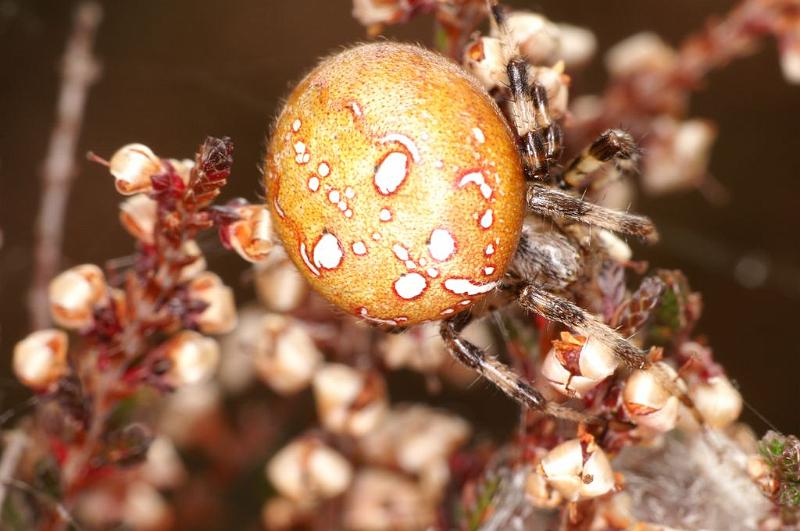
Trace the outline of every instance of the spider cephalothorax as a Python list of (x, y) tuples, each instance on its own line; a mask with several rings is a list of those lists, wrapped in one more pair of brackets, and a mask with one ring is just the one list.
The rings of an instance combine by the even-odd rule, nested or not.
[[(562, 290), (576, 279), (580, 262), (577, 244), (558, 228), (576, 223), (643, 237), (655, 235), (649, 220), (599, 207), (551, 185), (567, 186), (603, 163), (631, 157), (632, 142), (626, 133), (609, 131), (560, 173), (556, 173), (562, 135), (558, 121), (549, 116), (546, 90), (533, 78), (505, 28), (501, 10), (493, 8), (494, 25), (499, 28), (509, 96), (508, 120), (481, 83), (454, 63), (418, 46), (382, 42), (354, 47), (324, 60), (294, 89), (275, 124), (265, 165), (267, 198), (277, 233), (293, 262), (317, 291), (348, 313), (391, 328), (442, 319), (442, 335), (455, 358), (475, 369), (521, 403), (563, 416), (570, 416), (568, 410), (546, 403), (542, 396), (508, 368), (458, 336), (475, 303), (500, 288), (515, 295), (522, 307), (564, 324), (603, 348), (610, 358), (640, 368), (649, 365), (641, 351), (577, 305), (546, 290)], [(555, 220), (548, 231), (523, 222), (526, 213)]]

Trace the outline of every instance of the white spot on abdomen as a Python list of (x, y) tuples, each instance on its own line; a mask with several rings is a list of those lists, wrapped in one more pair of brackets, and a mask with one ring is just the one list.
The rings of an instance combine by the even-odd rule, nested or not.
[(313, 261), (316, 266), (326, 269), (334, 269), (340, 265), (343, 256), (343, 252), (340, 244), (337, 238), (333, 234), (325, 233), (316, 244), (313, 250)]
[(390, 221), (392, 219), (392, 215), (390, 211), (388, 209), (384, 208), (380, 211), (379, 215), (379, 219), (384, 222)]
[(383, 142), (388, 142), (395, 141), (403, 145), (411, 154), (414, 162), (418, 162), (420, 158), (419, 152), (415, 144), (411, 139), (404, 135), (396, 133), (390, 133), (385, 136), (380, 140)]
[(485, 230), (491, 227), (493, 223), (493, 213), (492, 209), (487, 209), (480, 219), (480, 224)]
[(319, 188), (320, 183), (319, 180), (316, 176), (313, 176), (309, 178), (308, 184), (308, 188), (312, 191), (316, 192)]
[(396, 257), (400, 260), (404, 261), (409, 260), (409, 252), (405, 247), (398, 243), (393, 245), (392, 249)]
[(402, 298), (408, 300), (412, 299), (420, 295), (424, 291), (427, 286), (427, 282), (421, 274), (415, 272), (402, 275), (394, 282), (394, 288), (397, 294)]
[(309, 259), (306, 249), (305, 243), (301, 242), (300, 245), (300, 253), (303, 260), (306, 265), (312, 272), (315, 276), (319, 276), (320, 273), (318, 269), (313, 265)]
[(299, 119), (295, 119), (292, 125), (292, 130), (295, 132), (299, 131), (299, 128), (300, 130), (302, 124), (300, 120)]
[(492, 282), (485, 284), (478, 284), (474, 283), (468, 279), (458, 278), (452, 278), (445, 280), (444, 285), (446, 289), (456, 294), (463, 295), (474, 295), (483, 294), (488, 292), (495, 288), (498, 282)]
[(473, 183), (478, 186), (482, 195), (485, 199), (489, 199), (492, 193), (492, 189), (486, 182), (484, 176), (481, 172), (470, 172), (472, 173), (465, 174), (458, 183), (459, 188), (463, 188), (468, 184)]
[(495, 253), (494, 245), (490, 243), (487, 246), (485, 249), (485, 254), (486, 256), (490, 256)]
[(358, 242), (353, 243), (352, 248), (353, 252), (357, 255), (361, 256), (366, 254), (367, 250), (365, 245), (362, 241), (358, 241)]
[(330, 172), (330, 166), (325, 162), (323, 162), (319, 164), (318, 168), (318, 172), (320, 176), (324, 178), (328, 176)]
[(374, 180), (376, 186), (381, 194), (385, 195), (389, 195), (395, 192), (405, 179), (407, 175), (407, 168), (408, 158), (406, 154), (399, 152), (391, 152), (384, 157), (375, 173)]
[(445, 261), (455, 252), (455, 242), (452, 236), (447, 230), (441, 229), (434, 229), (430, 236), (430, 242), (428, 246), (431, 257), (438, 261)]
[(473, 135), (479, 144), (483, 144), (485, 141), (485, 136), (483, 132), (480, 128), (476, 127), (472, 129), (472, 131)]

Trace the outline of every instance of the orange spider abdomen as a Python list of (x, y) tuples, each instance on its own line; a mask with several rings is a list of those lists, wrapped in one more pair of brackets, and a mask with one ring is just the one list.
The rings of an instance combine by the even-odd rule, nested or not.
[(504, 273), (516, 248), (524, 215), (525, 183), (513, 136), (495, 103), (472, 78), (446, 59), (420, 47), (385, 42), (358, 46), (326, 59), (298, 85), (288, 99), (274, 127), (265, 164), (267, 198), (277, 232), (291, 259), (316, 290), (347, 312), (373, 321), (401, 325), (442, 319), (463, 310), (492, 290)]

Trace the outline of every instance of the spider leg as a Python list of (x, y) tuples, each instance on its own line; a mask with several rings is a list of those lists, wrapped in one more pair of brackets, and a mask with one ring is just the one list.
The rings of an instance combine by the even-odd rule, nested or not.
[(530, 283), (521, 288), (519, 295), (518, 302), (526, 310), (540, 315), (551, 321), (560, 322), (580, 335), (595, 339), (608, 347), (620, 361), (628, 367), (636, 369), (645, 369), (651, 367), (646, 355), (646, 351), (641, 350), (600, 320), (572, 302), (552, 294)]
[(657, 230), (648, 217), (629, 214), (597, 205), (578, 198), (566, 192), (535, 183), (531, 183), (528, 188), (526, 200), (529, 211), (550, 218), (563, 218), (577, 222), (606, 229), (623, 234), (639, 237), (651, 243), (657, 241), (658, 237)]
[(549, 181), (551, 167), (557, 163), (563, 148), (563, 133), (559, 124), (551, 118), (548, 109), (548, 97), (545, 89), (538, 81), (530, 82), (529, 65), (522, 55), (508, 28), (505, 15), (496, 0), (487, 0), (492, 22), (498, 29), (502, 41), (510, 93), (510, 115), (518, 139), (519, 149), (523, 159), (525, 174), (528, 180)]
[(450, 353), (457, 361), (474, 370), (492, 383), (508, 396), (527, 408), (538, 410), (553, 416), (576, 422), (587, 421), (588, 417), (569, 408), (548, 401), (524, 379), (507, 366), (481, 348), (462, 338), (460, 332), (472, 318), (467, 314), (462, 314), (454, 318), (441, 322), (440, 333)]
[(581, 189), (587, 188), (590, 184), (588, 176), (606, 164), (613, 164), (618, 174), (623, 175), (636, 172), (639, 155), (639, 150), (634, 140), (630, 134), (618, 129), (609, 129), (604, 132), (575, 158), (569, 164), (559, 180), (562, 188)]

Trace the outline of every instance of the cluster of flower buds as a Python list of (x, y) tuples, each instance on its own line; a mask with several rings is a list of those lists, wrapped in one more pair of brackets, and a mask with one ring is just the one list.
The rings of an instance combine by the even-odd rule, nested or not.
[(687, 341), (681, 345), (680, 350), (681, 357), (690, 361), (681, 374), (688, 387), (687, 393), (693, 404), (694, 409), (700, 414), (705, 425), (720, 429), (726, 428), (737, 420), (742, 412), (743, 400), (741, 395), (728, 378), (720, 366), (713, 361), (713, 354), (709, 348), (693, 341)]
[(84, 264), (67, 270), (55, 277), (51, 282), (49, 288), (49, 295), (51, 314), (56, 323), (66, 328), (73, 329), (81, 329), (90, 326), (94, 321), (94, 312), (96, 307), (107, 300), (108, 289), (103, 272), (96, 266), (92, 264)]

